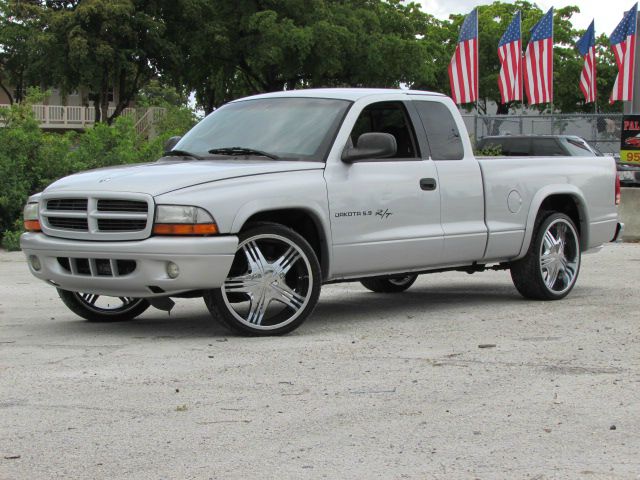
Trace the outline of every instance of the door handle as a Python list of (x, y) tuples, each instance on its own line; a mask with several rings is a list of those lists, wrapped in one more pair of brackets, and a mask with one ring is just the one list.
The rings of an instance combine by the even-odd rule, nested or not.
[(437, 184), (436, 180), (433, 178), (424, 178), (420, 179), (420, 188), (423, 190), (427, 191), (431, 191), (436, 190)]

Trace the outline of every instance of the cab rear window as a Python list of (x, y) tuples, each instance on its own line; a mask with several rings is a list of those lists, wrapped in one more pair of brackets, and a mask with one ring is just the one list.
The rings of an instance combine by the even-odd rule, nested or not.
[(437, 160), (459, 160), (464, 158), (464, 150), (460, 134), (458, 128), (452, 115), (448, 108), (442, 103), (429, 101), (420, 101), (414, 100), (414, 104), (425, 129), (431, 154), (432, 159)]

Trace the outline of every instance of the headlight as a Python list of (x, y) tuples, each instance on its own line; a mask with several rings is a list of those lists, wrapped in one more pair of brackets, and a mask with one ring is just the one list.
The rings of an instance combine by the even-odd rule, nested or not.
[(218, 233), (217, 225), (211, 215), (205, 210), (201, 208), (193, 206), (167, 205), (157, 205), (153, 232), (158, 235), (209, 235)]
[(24, 227), (26, 231), (41, 231), (41, 228), (38, 215), (39, 213), (39, 207), (38, 203), (27, 203), (24, 208), (23, 213), (24, 223)]

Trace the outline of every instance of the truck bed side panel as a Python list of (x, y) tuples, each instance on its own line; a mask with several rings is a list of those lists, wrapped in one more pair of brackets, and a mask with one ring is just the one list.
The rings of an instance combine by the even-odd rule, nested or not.
[(532, 234), (534, 221), (540, 205), (546, 197), (556, 194), (570, 194), (579, 206), (582, 248), (585, 250), (596, 247), (610, 240), (614, 234), (617, 221), (617, 211), (614, 204), (615, 188), (615, 163), (611, 157), (537, 157), (517, 158), (495, 157), (478, 159), (482, 171), (485, 188), (486, 223), (489, 231), (489, 237), (484, 260), (501, 260), (518, 258), (526, 253)]

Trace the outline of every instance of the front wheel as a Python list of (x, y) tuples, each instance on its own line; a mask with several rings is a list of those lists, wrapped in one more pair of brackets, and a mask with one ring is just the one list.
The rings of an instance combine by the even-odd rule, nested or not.
[(79, 316), (91, 322), (114, 322), (131, 320), (140, 315), (149, 308), (150, 304), (147, 300), (139, 298), (125, 297), (111, 297), (87, 293), (75, 292), (58, 289), (58, 293), (64, 304), (73, 312)]
[(511, 265), (511, 274), (513, 282), (517, 289), (524, 297), (541, 300), (556, 300), (565, 297), (573, 288), (578, 276), (581, 258), (581, 249), (576, 226), (567, 215), (560, 213), (551, 213), (538, 218), (529, 250), (525, 256)]
[(276, 224), (264, 224), (244, 231), (239, 236), (239, 244), (228, 276), (221, 288), (205, 291), (204, 296), (205, 303), (212, 315), (231, 329), (241, 334), (257, 336), (279, 335), (287, 333), (298, 327), (312, 312), (318, 300), (321, 283), (320, 265), (313, 250), (306, 240), (292, 229)]

